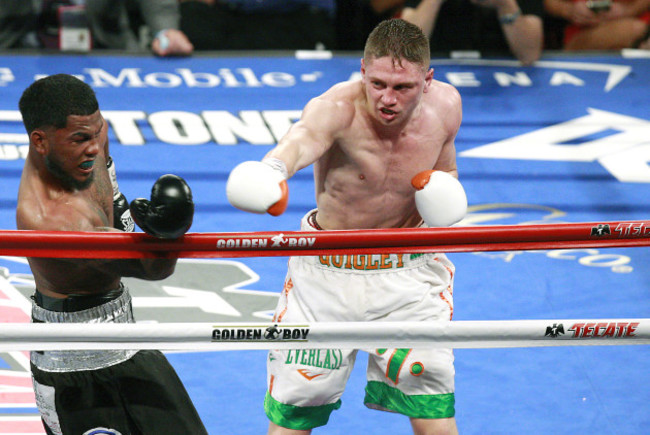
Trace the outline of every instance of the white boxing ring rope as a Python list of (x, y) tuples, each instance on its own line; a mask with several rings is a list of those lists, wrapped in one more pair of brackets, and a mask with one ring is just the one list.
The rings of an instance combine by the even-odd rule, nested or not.
[[(186, 323), (82, 324), (0, 323), (0, 351), (31, 350), (130, 349), (191, 350), (318, 349), (332, 348), (359, 349), (384, 348), (472, 348), (650, 344), (650, 318), (633, 319), (582, 319), (428, 322), (323, 322), (297, 324), (273, 323)], [(439, 252), (459, 252), (600, 247), (635, 247), (650, 246), (650, 221), (501, 226), (301, 232), (228, 233), (190, 233), (174, 241), (161, 240), (139, 233), (50, 232), (36, 231), (0, 231), (0, 255), (57, 258), (209, 258), (263, 256), (369, 254)]]
[(149, 349), (172, 350), (252, 350), (275, 349), (323, 349), (330, 348), (353, 349), (396, 348), (494, 348), (554, 346), (650, 344), (650, 319), (566, 319), (558, 320), (464, 321), (440, 322), (325, 322), (293, 324), (277, 323), (190, 323), (82, 324), (0, 324), (0, 351), (17, 350), (62, 350)]

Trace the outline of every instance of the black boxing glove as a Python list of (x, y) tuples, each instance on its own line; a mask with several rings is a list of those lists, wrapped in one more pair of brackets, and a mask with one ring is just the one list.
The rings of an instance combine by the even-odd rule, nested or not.
[(120, 192), (116, 177), (115, 165), (111, 157), (109, 155), (107, 162), (107, 167), (113, 191), (113, 210), (114, 214), (113, 221), (113, 227), (126, 232), (133, 232), (135, 229), (135, 225), (131, 216), (128, 202), (124, 194)]
[(135, 229), (135, 225), (131, 215), (128, 202), (124, 194), (120, 193), (118, 197), (113, 199), (113, 213), (114, 211), (113, 227), (122, 231), (127, 232), (133, 232)]
[(172, 174), (168, 174), (160, 177), (152, 187), (151, 200), (140, 198), (133, 200), (130, 205), (131, 215), (139, 227), (146, 233), (159, 238), (170, 239), (179, 238), (189, 230), (193, 221), (194, 205), (190, 188), (182, 178)]

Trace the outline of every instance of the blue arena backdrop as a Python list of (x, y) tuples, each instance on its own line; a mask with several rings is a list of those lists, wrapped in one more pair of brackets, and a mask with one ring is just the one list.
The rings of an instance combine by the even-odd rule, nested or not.
[[(297, 230), (301, 215), (314, 206), (311, 167), (291, 178), (289, 210), (281, 217), (250, 215), (231, 208), (225, 199), (225, 183), (230, 169), (243, 160), (260, 159), (298, 117), (305, 103), (337, 82), (359, 77), (359, 55), (336, 55), (329, 59), (300, 59), (292, 55), (174, 58), (56, 55), (0, 55), (0, 227), (13, 230), (17, 188), (28, 143), (16, 105), (22, 92), (36, 77), (58, 73), (75, 74), (94, 87), (106, 120), (121, 189), (129, 199), (148, 195), (153, 181), (164, 172), (183, 176), (193, 189), (197, 212), (191, 232)], [(460, 177), (468, 194), (470, 209), (465, 225), (617, 221), (641, 221), (650, 219), (650, 59), (605, 55), (546, 57), (530, 68), (502, 59), (432, 60), (436, 79), (455, 84), (463, 99), (464, 119), (456, 141)], [(597, 346), (591, 347), (456, 350), (457, 421), (464, 434), (638, 434), (650, 427), (650, 353), (647, 346)], [(647, 248), (588, 249), (450, 254), (457, 267), (454, 319), (461, 320), (563, 319), (578, 318), (641, 318), (650, 315), (650, 256)], [(155, 285), (132, 281), (137, 319), (144, 321), (264, 321), (274, 306), (286, 271), (286, 257), (183, 261), (174, 277)], [(169, 353), (212, 434), (263, 434), (267, 424), (262, 407), (266, 379), (264, 351)], [(24, 352), (0, 354), (0, 433), (40, 433)], [(328, 426), (314, 433), (345, 434), (380, 431), (395, 434), (410, 433), (404, 417), (364, 409), (362, 404), (365, 358), (360, 354), (340, 410), (334, 412)], [(1, 321), (27, 321), (33, 281), (24, 259), (4, 257), (0, 259)]]

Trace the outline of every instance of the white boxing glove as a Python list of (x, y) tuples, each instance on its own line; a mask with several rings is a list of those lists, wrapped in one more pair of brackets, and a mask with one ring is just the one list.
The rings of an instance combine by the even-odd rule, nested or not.
[(416, 190), (415, 196), (416, 206), (421, 216), (428, 227), (448, 227), (460, 221), (465, 217), (467, 210), (467, 198), (464, 190), (460, 182), (455, 177), (445, 171), (428, 170), (419, 173), (412, 179), (411, 183)]
[(288, 186), (286, 180), (287, 176), (286, 167), (282, 161), (277, 159), (266, 159), (262, 161), (247, 161), (239, 164), (230, 173), (226, 186), (226, 194), (229, 201), (234, 207), (246, 211), (259, 214), (268, 213), (274, 216), (282, 214), (286, 209), (288, 202)]

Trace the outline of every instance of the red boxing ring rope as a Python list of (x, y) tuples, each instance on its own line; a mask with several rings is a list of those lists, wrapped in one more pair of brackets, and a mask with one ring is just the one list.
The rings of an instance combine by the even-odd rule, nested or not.
[(463, 252), (560, 249), (596, 247), (606, 248), (650, 246), (650, 221), (606, 222), (437, 228), (382, 229), (304, 232), (300, 231), (283, 232), (189, 233), (177, 240), (162, 240), (140, 233), (13, 231), (0, 231), (0, 255), (34, 257), (65, 258), (220, 258), (307, 255), (446, 252)]

